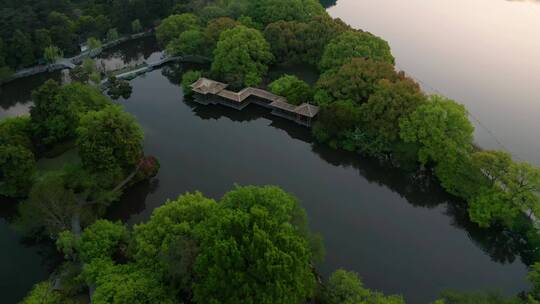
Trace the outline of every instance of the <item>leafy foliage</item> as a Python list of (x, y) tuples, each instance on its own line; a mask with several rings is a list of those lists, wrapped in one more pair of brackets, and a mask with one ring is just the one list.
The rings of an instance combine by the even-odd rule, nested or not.
[(183, 90), (184, 96), (188, 96), (192, 94), (192, 90), (191, 85), (192, 84), (202, 77), (202, 72), (200, 71), (194, 71), (190, 70), (183, 74), (181, 84)]
[(158, 40), (164, 45), (166, 45), (173, 40), (178, 37), (184, 32), (188, 30), (197, 30), (200, 26), (200, 22), (197, 16), (191, 14), (172, 15), (164, 19), (156, 30), (156, 36)]
[(17, 145), (0, 145), (0, 195), (11, 197), (24, 197), (28, 192), (32, 184), (35, 167), (35, 159), (33, 153), (25, 147)]
[(142, 149), (143, 133), (140, 127), (135, 121), (134, 117), (126, 113), (118, 106), (109, 106), (100, 111), (91, 111), (81, 117), (80, 124), (77, 130), (77, 145), (83, 163), (86, 168), (93, 172), (106, 172), (113, 174), (120, 172), (126, 172), (133, 169), (141, 160), (143, 153)]
[(273, 58), (268, 44), (261, 33), (257, 30), (242, 26), (238, 26), (232, 29), (224, 31), (221, 35), (214, 54), (214, 60), (212, 64), (211, 70), (214, 75), (232, 85), (238, 87), (243, 86), (256, 86), (262, 81), (262, 77), (267, 71), (267, 66)]
[(367, 32), (353, 31), (347, 31), (335, 38), (327, 45), (325, 49), (319, 65), (321, 70), (325, 71), (339, 67), (348, 62), (353, 58), (357, 57), (390, 64), (394, 64), (394, 58), (391, 53), (390, 47), (386, 41)]
[(305, 82), (292, 75), (284, 75), (270, 84), (269, 88), (271, 92), (277, 95), (285, 97), (289, 103), (296, 105), (300, 105), (302, 103), (311, 101), (312, 96), (312, 92), (310, 86)]
[(321, 105), (328, 104), (340, 100), (348, 100), (360, 105), (368, 101), (369, 97), (374, 93), (380, 80), (385, 79), (392, 81), (398, 80), (398, 75), (395, 73), (394, 68), (391, 64), (360, 58), (353, 58), (337, 69), (330, 70), (322, 75), (316, 84), (315, 101)]
[(196, 303), (236, 303), (240, 302), (259, 303), (299, 303), (313, 294), (315, 279), (309, 265), (311, 258), (308, 241), (305, 239), (302, 224), (297, 226), (298, 222), (302, 223), (303, 214), (294, 198), (275, 187), (242, 187), (228, 193), (221, 200), (223, 208), (214, 214), (198, 232), (201, 239), (201, 251), (197, 259), (195, 268), (198, 278), (194, 288)]
[(468, 119), (464, 106), (443, 97), (434, 95), (429, 98), (429, 102), (420, 106), (411, 114), (400, 121), (400, 136), (406, 142), (418, 143), (420, 147), (418, 155), (420, 161), (424, 164), (431, 161), (438, 163), (455, 160), (458, 153), (472, 150), (472, 139), (474, 128)]

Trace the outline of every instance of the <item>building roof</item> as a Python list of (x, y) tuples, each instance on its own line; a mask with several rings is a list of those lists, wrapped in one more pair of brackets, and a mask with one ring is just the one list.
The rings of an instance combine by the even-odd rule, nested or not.
[(295, 113), (296, 113), (303, 116), (311, 118), (315, 117), (318, 114), (319, 108), (318, 106), (312, 105), (308, 103), (304, 103), (297, 107), (296, 106)]
[(191, 85), (191, 86), (193, 90), (194, 91), (200, 94), (206, 95), (207, 94), (217, 94), (226, 88), (228, 85), (223, 83), (212, 80), (205, 78), (201, 78)]

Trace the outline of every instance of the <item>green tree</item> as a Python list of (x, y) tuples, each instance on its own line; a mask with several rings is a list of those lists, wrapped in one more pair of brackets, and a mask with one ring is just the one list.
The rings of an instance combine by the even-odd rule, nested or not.
[(61, 87), (56, 81), (50, 80), (33, 92), (32, 97), (34, 104), (30, 109), (31, 119), (35, 137), (42, 144), (48, 146), (65, 140), (72, 139), (75, 135), (75, 130), (78, 125), (80, 116), (85, 113), (91, 110), (97, 110), (102, 108), (111, 102), (106, 98), (95, 88), (78, 83), (74, 83)]
[(361, 303), (372, 304), (403, 304), (405, 303), (402, 297), (398, 296), (385, 296), (380, 293), (372, 291), (364, 287), (358, 274), (340, 269), (334, 272), (330, 277), (322, 295), (322, 304), (357, 304)]
[(18, 29), (14, 32), (11, 43), (11, 49), (15, 51), (11, 55), (15, 57), (18, 65), (23, 67), (31, 65), (35, 62), (35, 59), (33, 51), (34, 47), (33, 46), (32, 41), (29, 36), (22, 32), (22, 31)]
[(45, 49), (50, 46), (52, 45), (52, 40), (49, 31), (46, 29), (37, 29), (34, 33), (35, 52), (36, 56), (42, 56)]
[(20, 117), (9, 118), (5, 118), (0, 121), (0, 146), (8, 146), (6, 145), (20, 146), (32, 151), (34, 147), (32, 142), (31, 135), (31, 124), (30, 117), (26, 116), (18, 116)]
[(219, 40), (221, 33), (226, 30), (231, 29), (235, 27), (240, 24), (240, 23), (228, 17), (221, 17), (209, 21), (204, 31), (204, 33), (209, 44), (209, 49), (213, 51), (217, 45), (217, 43)]
[(89, 38), (88, 38), (86, 43), (90, 50), (93, 50), (98, 49), (102, 47), (102, 44), (100, 40), (96, 38), (92, 37), (91, 37)]
[(81, 117), (79, 126), (77, 129), (77, 139), (76, 141), (83, 164), (89, 170), (95, 172), (102, 172), (112, 174), (118, 174), (118, 172), (127, 172), (133, 170), (139, 163), (144, 155), (142, 150), (143, 132), (133, 116), (123, 111), (121, 107), (115, 105), (106, 107), (100, 111), (91, 111)]
[(60, 292), (54, 289), (53, 282), (48, 281), (44, 281), (35, 285), (27, 296), (22, 300), (21, 304), (75, 304), (75, 302), (66, 297)]
[(71, 230), (71, 223), (72, 217), (78, 208), (75, 193), (71, 190), (66, 188), (65, 179), (61, 172), (50, 172), (38, 180), (32, 187), (28, 199), (19, 205), (19, 226), (29, 235), (34, 235), (43, 231), (46, 235), (54, 239), (61, 231)]
[(109, 42), (114, 41), (118, 39), (119, 39), (119, 35), (117, 29), (115, 28), (111, 28), (113, 29), (109, 29), (106, 35), (106, 40)]
[(216, 202), (205, 197), (200, 193), (186, 193), (175, 200), (169, 201), (154, 211), (149, 221), (134, 227), (135, 257), (138, 263), (149, 269), (154, 273), (158, 274), (175, 289), (190, 292), (195, 276), (194, 270), (195, 260), (199, 252), (199, 242), (196, 234), (195, 228), (202, 223), (216, 211), (218, 207)]
[(322, 71), (338, 68), (349, 61), (353, 58), (358, 57), (368, 59), (379, 62), (384, 62), (393, 65), (395, 60), (391, 53), (390, 47), (386, 41), (378, 37), (366, 32), (354, 31), (347, 31), (330, 41), (326, 47), (320, 61), (319, 66)]
[(280, 20), (287, 21), (307, 21), (313, 17), (326, 14), (324, 9), (317, 0), (259, 0), (252, 2), (252, 6), (250, 10), (250, 14), (256, 22), (266, 25)]
[(142, 32), (143, 28), (141, 23), (139, 19), (135, 19), (131, 24), (131, 29), (132, 33), (138, 33)]
[(49, 26), (49, 31), (51, 36), (52, 44), (57, 46), (64, 51), (64, 53), (72, 54), (78, 52), (78, 38), (76, 34), (76, 24), (66, 15), (56, 11), (52, 11), (48, 16), (47, 22)]
[(299, 105), (306, 102), (310, 102), (312, 98), (312, 91), (309, 85), (305, 82), (292, 75), (285, 75), (272, 82), (269, 86), (270, 91), (275, 94), (286, 98), (288, 102), (295, 105)]
[(315, 279), (310, 266), (311, 254), (308, 241), (304, 233), (303, 213), (296, 199), (275, 187), (241, 187), (226, 194), (221, 201), (222, 209), (213, 213), (204, 226), (199, 226), (198, 234), (201, 239), (200, 253), (197, 258), (195, 268), (197, 278), (194, 288), (194, 299), (198, 303), (300, 303), (314, 294)]
[(129, 240), (129, 233), (126, 227), (120, 223), (115, 223), (105, 220), (99, 220), (94, 223), (85, 229), (80, 238), (79, 250), (81, 251), (81, 260), (84, 262), (90, 262), (95, 259), (109, 258), (117, 253), (121, 253), (127, 248), (127, 244)]
[(24, 197), (28, 192), (32, 184), (35, 170), (35, 158), (32, 152), (23, 146), (15, 145), (6, 145), (2, 144), (0, 147), (0, 195), (11, 197)]
[(92, 263), (85, 265), (83, 273), (86, 278), (87, 283), (96, 287), (92, 297), (92, 303), (101, 304), (118, 304), (141, 303), (156, 303), (171, 304), (176, 303), (173, 298), (169, 295), (164, 285), (154, 273), (139, 268), (132, 264), (120, 265), (115, 265), (112, 261), (96, 259)]
[(530, 302), (524, 302), (517, 298), (507, 298), (495, 292), (475, 292), (463, 293), (455, 291), (448, 290), (441, 293), (440, 299), (433, 304), (441, 303), (442, 304), (525, 304)]
[(459, 104), (452, 100), (436, 95), (429, 97), (429, 102), (420, 106), (411, 114), (407, 117), (403, 118), (400, 123), (400, 136), (406, 142), (419, 144), (420, 148), (418, 153), (419, 161), (424, 164), (433, 161), (437, 163), (456, 160), (458, 153), (466, 153), (472, 149), (472, 141), (474, 128), (468, 119), (468, 114), (464, 106)]
[(182, 33), (188, 30), (196, 30), (200, 28), (200, 22), (197, 16), (190, 14), (182, 14), (180, 15), (172, 15), (162, 20), (161, 24), (160, 24), (156, 30), (156, 36), (158, 40), (162, 45), (166, 45), (174, 39), (179, 37)]
[(294, 21), (278, 21), (268, 25), (265, 29), (264, 34), (271, 47), (271, 50), (277, 62), (282, 63), (290, 63), (302, 61), (305, 48), (303, 38), (303, 34), (307, 29), (308, 24)]
[(480, 189), (478, 194), (469, 201), (470, 205), (469, 213), (472, 220), (482, 226), (488, 226), (492, 223), (498, 221), (509, 224), (519, 215), (524, 212), (538, 216), (540, 213), (540, 169), (524, 162), (513, 162), (510, 154), (498, 151), (482, 151), (473, 153), (472, 160), (475, 167), (489, 182), (489, 187), (484, 187)]
[(175, 56), (198, 55), (207, 55), (208, 48), (207, 37), (199, 30), (187, 30), (179, 35), (179, 37), (174, 39), (168, 43), (166, 49), (168, 54)]
[(398, 80), (399, 76), (395, 71), (393, 66), (387, 63), (368, 60), (361, 58), (354, 58), (337, 69), (331, 70), (323, 74), (317, 82), (314, 97), (316, 102), (321, 105), (328, 104), (340, 100), (349, 100), (358, 105), (360, 105), (368, 101), (369, 97), (374, 93), (380, 80), (386, 79), (390, 81)]
[(332, 148), (337, 148), (342, 146), (348, 132), (353, 131), (360, 125), (361, 119), (359, 107), (355, 106), (351, 101), (337, 101), (335, 102), (321, 107), (319, 115), (313, 129), (313, 133), (318, 142), (329, 144)]
[(259, 31), (242, 26), (238, 26), (232, 29), (224, 31), (221, 35), (214, 54), (214, 60), (212, 64), (211, 70), (214, 75), (234, 86), (239, 87), (243, 85), (248, 86), (257, 86), (262, 80), (263, 75), (267, 72), (268, 66), (273, 57), (270, 51), (270, 46)]
[(419, 106), (427, 102), (427, 98), (421, 91), (419, 85), (410, 79), (406, 78), (392, 82), (385, 79), (380, 81), (376, 86), (374, 93), (369, 96), (368, 102), (362, 104), (361, 109), (362, 117), (365, 127), (381, 135), (386, 141), (393, 142), (399, 139), (399, 135), (400, 131), (399, 122), (401, 118), (409, 116)]
[(43, 56), (45, 60), (48, 64), (52, 64), (56, 62), (59, 58), (63, 57), (63, 53), (58, 47), (50, 45), (52, 46), (45, 47)]
[(320, 16), (317, 16), (308, 22), (301, 34), (303, 42), (305, 53), (302, 59), (306, 62), (316, 67), (320, 61), (327, 44), (333, 39), (346, 31), (351, 30), (350, 26), (349, 26), (339, 19), (333, 19), (325, 14)]
[(192, 94), (192, 90), (191, 85), (192, 84), (202, 77), (202, 72), (200, 71), (194, 71), (190, 70), (185, 73), (182, 77), (182, 81), (181, 83), (184, 95), (188, 96)]

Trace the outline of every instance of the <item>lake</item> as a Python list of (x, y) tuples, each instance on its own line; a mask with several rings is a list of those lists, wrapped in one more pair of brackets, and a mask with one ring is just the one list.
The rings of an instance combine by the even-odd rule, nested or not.
[[(179, 65), (165, 67), (132, 80), (133, 94), (129, 99), (119, 101), (127, 111), (135, 115), (145, 131), (145, 152), (160, 159), (161, 169), (155, 180), (139, 184), (127, 191), (120, 202), (112, 207), (108, 215), (110, 219), (122, 219), (131, 224), (146, 220), (155, 208), (187, 191), (198, 191), (217, 199), (236, 184), (278, 185), (299, 198), (308, 213), (311, 229), (323, 236), (327, 253), (325, 261), (318, 269), (326, 276), (340, 267), (358, 272), (367, 287), (390, 293), (403, 294), (409, 303), (430, 303), (441, 290), (450, 288), (461, 290), (494, 289), (512, 295), (527, 289), (525, 261), (528, 257), (517, 240), (504, 231), (479, 229), (468, 221), (459, 201), (443, 192), (431, 177), (404, 173), (350, 153), (330, 149), (313, 143), (308, 129), (271, 116), (266, 110), (251, 106), (240, 112), (219, 106), (201, 106), (184, 99), (179, 83), (181, 75), (188, 67)], [(397, 1), (340, 0), (329, 11), (355, 26), (382, 36), (390, 42), (399, 66), (438, 90), (463, 103), (516, 155), (540, 164), (539, 139), (528, 128), (539, 129), (538, 120), (531, 115), (538, 112), (538, 92), (532, 89), (533, 83), (538, 83), (537, 62), (522, 64), (535, 50), (525, 50), (517, 57), (514, 49), (536, 44), (531, 33), (523, 42), (521, 23), (530, 19), (511, 19), (524, 7), (538, 10), (536, 4), (524, 2), (490, 1), (410, 1), (405, 5)], [(20, 237), (12, 227), (13, 203), (6, 203), (5, 211), (0, 212), (0, 243), (4, 248), (0, 266), (0, 290), (6, 303), (16, 303), (34, 283), (46, 278), (48, 255), (47, 246), (32, 244)], [(103, 54), (99, 62), (107, 68), (114, 69), (159, 57), (157, 47), (151, 38), (122, 45)], [(47, 76), (39, 76), (6, 84), (0, 92), (0, 117), (20, 115), (28, 111), (31, 90), (44, 81)], [(508, 18), (520, 24), (507, 23), (508, 29), (500, 34), (483, 34), (493, 23), (486, 15), (500, 13), (503, 8), (507, 9)], [(287, 70), (312, 82), (314, 71), (304, 67), (274, 69), (273, 75)], [(475, 139), (485, 147), (497, 147), (489, 133), (479, 127)], [(494, 44), (489, 50), (479, 51), (484, 42)], [(455, 11), (464, 11), (462, 17), (470, 21), (461, 23)], [(61, 79), (61, 72), (48, 76)]]

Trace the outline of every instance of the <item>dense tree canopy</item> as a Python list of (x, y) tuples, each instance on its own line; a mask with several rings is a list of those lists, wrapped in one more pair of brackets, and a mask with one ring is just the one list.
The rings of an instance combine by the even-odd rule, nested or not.
[(285, 75), (272, 82), (269, 86), (270, 91), (275, 94), (286, 98), (288, 102), (294, 105), (300, 105), (301, 103), (310, 102), (312, 98), (312, 91), (309, 85), (305, 82), (292, 75)]
[(190, 30), (198, 30), (200, 27), (200, 22), (198, 17), (192, 14), (186, 14), (172, 15), (164, 19), (156, 30), (156, 36), (158, 40), (162, 45), (166, 45), (173, 40), (177, 38), (184, 32)]
[(77, 145), (83, 163), (88, 170), (96, 172), (107, 172), (113, 175), (133, 170), (140, 162), (143, 156), (142, 145), (143, 133), (140, 127), (135, 121), (134, 117), (126, 113), (118, 106), (109, 106), (100, 111), (92, 111), (82, 116), (79, 127), (77, 129)]
[(347, 100), (351, 101), (357, 105), (360, 105), (366, 102), (376, 89), (380, 80), (385, 79), (392, 81), (397, 80), (399, 76), (395, 72), (394, 68), (391, 64), (360, 58), (353, 58), (337, 69), (330, 70), (322, 75), (316, 84), (315, 95), (315, 101), (321, 105), (329, 104), (338, 100)]
[(330, 277), (321, 299), (323, 304), (350, 304), (365, 303), (388, 304), (405, 304), (403, 298), (396, 296), (391, 296), (387, 297), (379, 293), (371, 291), (363, 286), (358, 274), (340, 269), (333, 273)]
[(426, 102), (426, 97), (420, 90), (419, 85), (410, 79), (405, 78), (392, 82), (386, 79), (379, 81), (376, 86), (374, 93), (369, 96), (368, 102), (361, 106), (362, 119), (366, 127), (382, 136), (388, 141), (395, 141), (399, 139), (400, 128), (399, 123), (402, 117), (406, 117), (416, 110), (416, 108)]
[(318, 1), (314, 0), (257, 0), (252, 2), (252, 6), (250, 12), (250, 16), (252, 16), (255, 21), (266, 25), (267, 24), (278, 21), (307, 21), (312, 17), (325, 14), (325, 11)]
[(418, 156), (420, 161), (425, 164), (430, 161), (438, 163), (446, 161), (453, 161), (458, 153), (468, 151), (472, 149), (472, 140), (474, 128), (468, 119), (467, 111), (464, 106), (453, 101), (440, 96), (434, 95), (430, 97), (429, 102), (419, 106), (414, 112), (407, 117), (403, 118), (400, 123), (401, 137), (405, 142), (419, 143), (420, 147)]
[(268, 42), (267, 43), (262, 34), (257, 30), (242, 26), (238, 26), (232, 29), (224, 31), (221, 35), (214, 54), (214, 59), (211, 69), (212, 73), (226, 82), (234, 86), (255, 86), (260, 83), (268, 68), (267, 66), (273, 59)]
[(32, 98), (34, 103), (30, 110), (33, 129), (35, 138), (45, 145), (49, 145), (74, 138), (75, 134), (75, 130), (79, 123), (80, 116), (91, 110), (99, 110), (111, 102), (99, 92), (96, 88), (78, 83), (75, 83), (62, 87), (53, 80), (49, 80), (32, 94)]
[(20, 197), (26, 195), (32, 184), (35, 167), (35, 160), (34, 155), (31, 151), (24, 147), (19, 145), (0, 145), (0, 195), (11, 197)]
[(345, 63), (349, 62), (352, 58), (357, 57), (368, 59), (379, 62), (384, 62), (390, 64), (394, 64), (394, 58), (391, 53), (390, 47), (386, 41), (378, 37), (366, 32), (354, 31), (347, 31), (330, 41), (330, 43), (326, 46), (319, 65), (322, 71), (338, 68)]

